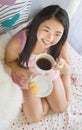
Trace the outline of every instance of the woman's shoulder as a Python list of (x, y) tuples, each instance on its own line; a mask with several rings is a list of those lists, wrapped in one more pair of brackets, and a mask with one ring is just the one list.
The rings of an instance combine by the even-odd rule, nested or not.
[(18, 32), (17, 33), (12, 39), (11, 39), (9, 44), (14, 47), (17, 48), (19, 48), (21, 53), (21, 51), (22, 51), (25, 45), (26, 41), (26, 29), (22, 30)]
[(17, 51), (17, 52), (21, 53), (21, 52), (23, 49), (26, 43), (26, 29), (25, 29), (23, 30), (22, 30), (18, 32), (16, 32), (18, 33), (14, 35), (7, 45), (7, 49), (8, 47), (11, 51), (12, 49)]

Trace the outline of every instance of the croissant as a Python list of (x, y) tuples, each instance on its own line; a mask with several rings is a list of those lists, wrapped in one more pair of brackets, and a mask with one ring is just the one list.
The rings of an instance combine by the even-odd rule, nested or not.
[(40, 88), (37, 83), (38, 82), (33, 82), (35, 81), (31, 82), (30, 81), (29, 87), (31, 90), (32, 94), (37, 95), (40, 93)]

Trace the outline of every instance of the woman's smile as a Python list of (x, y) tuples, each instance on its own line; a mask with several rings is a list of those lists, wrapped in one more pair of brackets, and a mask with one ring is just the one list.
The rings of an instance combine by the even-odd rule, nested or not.
[(52, 44), (48, 41), (44, 39), (42, 39), (42, 42), (46, 45), (50, 45)]

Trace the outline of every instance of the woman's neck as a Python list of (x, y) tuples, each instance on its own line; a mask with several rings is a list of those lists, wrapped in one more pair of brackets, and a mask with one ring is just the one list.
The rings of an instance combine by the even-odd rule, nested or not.
[(39, 54), (47, 52), (47, 49), (41, 47), (39, 43), (36, 43), (36, 44), (35, 48), (34, 48), (32, 53), (35, 54)]

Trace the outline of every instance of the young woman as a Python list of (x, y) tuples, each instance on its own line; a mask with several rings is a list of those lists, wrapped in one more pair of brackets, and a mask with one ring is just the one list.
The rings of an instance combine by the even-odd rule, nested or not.
[[(6, 63), (11, 69), (11, 75), (16, 83), (18, 83), (23, 91), (24, 97), (23, 109), (24, 113), (28, 120), (28, 122), (35, 122), (40, 121), (48, 112), (50, 107), (51, 108), (52, 108), (54, 112), (56, 112), (60, 113), (66, 111), (69, 105), (71, 98), (71, 89), (70, 72), (69, 61), (68, 52), (69, 48), (68, 46), (67, 39), (69, 27), (69, 20), (67, 12), (59, 6), (57, 5), (51, 5), (47, 7), (46, 7), (41, 11), (38, 14), (33, 20), (28, 28), (25, 29), (15, 35), (8, 44), (6, 50), (5, 59)], [(53, 75), (52, 77), (52, 73), (47, 75), (51, 78), (53, 85), (53, 89), (50, 95), (44, 98), (40, 98), (35, 96), (31, 93), (30, 89), (26, 89), (29, 87), (29, 82), (32, 77), (36, 75), (33, 68), (34, 68), (34, 63), (36, 56), (43, 53), (48, 53), (53, 56), (57, 63), (56, 65), (56, 69), (53, 70)]]

